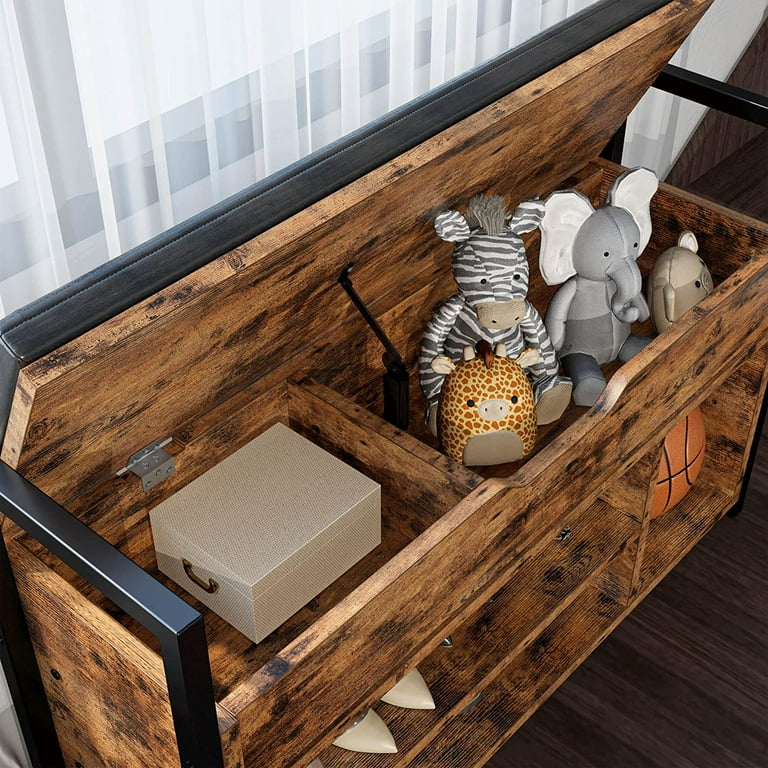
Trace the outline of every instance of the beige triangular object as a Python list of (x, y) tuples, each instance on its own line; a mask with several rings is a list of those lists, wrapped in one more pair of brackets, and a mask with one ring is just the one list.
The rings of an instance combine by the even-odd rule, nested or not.
[(333, 743), (336, 746), (351, 751), (369, 753), (397, 753), (397, 748), (391, 733), (382, 719), (372, 710), (368, 710), (365, 716), (337, 738)]
[(435, 703), (423, 677), (415, 667), (411, 672), (406, 675), (391, 689), (382, 697), (382, 701), (395, 706), (412, 709), (430, 710), (435, 708)]

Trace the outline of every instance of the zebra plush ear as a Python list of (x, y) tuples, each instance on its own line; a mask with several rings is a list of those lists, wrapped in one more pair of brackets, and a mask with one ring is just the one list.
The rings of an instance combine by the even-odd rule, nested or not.
[(529, 200), (520, 204), (511, 216), (508, 226), (511, 231), (516, 234), (522, 234), (532, 231), (539, 226), (545, 212), (545, 206), (543, 201), (539, 200)]
[(439, 237), (444, 240), (450, 242), (464, 242), (469, 239), (471, 232), (469, 225), (463, 215), (456, 211), (451, 210), (441, 213), (436, 217), (434, 226)]

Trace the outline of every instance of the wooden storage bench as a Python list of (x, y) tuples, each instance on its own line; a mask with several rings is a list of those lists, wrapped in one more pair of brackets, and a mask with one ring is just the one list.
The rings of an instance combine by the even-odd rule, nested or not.
[[(534, 454), (525, 462), (473, 471), (442, 455), (423, 424), (416, 375), (411, 375), (411, 425), (407, 433), (382, 420), (380, 348), (336, 282), (343, 265), (353, 259), (356, 285), (414, 373), (422, 329), (437, 303), (453, 293), (449, 247), (431, 230), (435, 212), (481, 191), (498, 192), (512, 202), (575, 185), (598, 203), (621, 168), (593, 158), (706, 7), (707, 2), (673, 2), (644, 19), (134, 307), (21, 370), (1, 458), (119, 550), (203, 613), (224, 764), (234, 766), (381, 766), (480, 766), (737, 500), (767, 379), (768, 226), (663, 185), (652, 201), (653, 236), (639, 263), (644, 274), (684, 228), (694, 231), (717, 286), (714, 292), (624, 366), (611, 368), (609, 385), (593, 409), (570, 406), (561, 421), (540, 429)], [(382, 544), (259, 645), (255, 645), (157, 571), (147, 510), (279, 420), (373, 478), (382, 485)], [(2, 529), (67, 766), (170, 766), (180, 763), (160, 646), (153, 635), (6, 518)], [(649, 513), (663, 437), (695, 405), (703, 410), (707, 433), (705, 461), (697, 482), (679, 505), (652, 522)], [(335, 749), (330, 742), (371, 705), (384, 717), (400, 749), (396, 755), (364, 755)], [(130, 473), (115, 474), (137, 449), (168, 436), (177, 471), (147, 493)], [(402, 710), (378, 702), (381, 695), (416, 664), (433, 692), (435, 711)], [(531, 269), (530, 301), (543, 312), (553, 292), (538, 276), (538, 233), (525, 238)], [(533, 135), (553, 137), (549, 147), (534, 144)]]

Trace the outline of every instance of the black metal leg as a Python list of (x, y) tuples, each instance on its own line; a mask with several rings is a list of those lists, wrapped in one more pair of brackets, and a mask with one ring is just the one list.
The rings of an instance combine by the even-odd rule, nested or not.
[(410, 416), (409, 395), (409, 375), (405, 362), (391, 341), (355, 290), (349, 276), (354, 264), (349, 264), (341, 272), (339, 282), (344, 289), (363, 318), (385, 348), (383, 362), (387, 370), (383, 377), (384, 418), (399, 429), (407, 430)]
[(203, 737), (209, 732), (211, 722), (216, 722), (216, 714), (203, 617), (201, 617), (178, 634), (168, 632), (166, 637), (160, 637), (161, 647), (180, 756), (180, 763), (183, 768), (215, 766), (222, 765), (221, 741)]
[(622, 160), (624, 146), (626, 133), (626, 120), (618, 129), (601, 153), (601, 157), (618, 164), (621, 164)]
[(730, 517), (736, 517), (743, 509), (746, 498), (749, 491), (749, 485), (751, 476), (756, 460), (760, 445), (768, 408), (768, 392), (765, 392), (763, 398), (757, 422), (755, 434), (746, 466), (739, 497), (737, 501), (727, 514)]
[(31, 641), (27, 629), (15, 581), (4, 540), (0, 534), (0, 661), (7, 680), (12, 700), (21, 729), (24, 742), (33, 768), (64, 768), (64, 762)]

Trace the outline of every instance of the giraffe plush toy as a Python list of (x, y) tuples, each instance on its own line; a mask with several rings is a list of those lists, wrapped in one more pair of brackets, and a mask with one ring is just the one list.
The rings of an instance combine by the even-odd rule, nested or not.
[(488, 341), (492, 347), (503, 342), (509, 355), (518, 355), (528, 348), (536, 348), (541, 359), (527, 370), (535, 395), (537, 424), (546, 424), (558, 419), (570, 401), (571, 381), (559, 375), (556, 354), (539, 313), (527, 299), (529, 268), (521, 234), (536, 229), (543, 215), (545, 206), (539, 201), (529, 201), (521, 204), (510, 217), (501, 196), (477, 196), (468, 201), (466, 217), (456, 211), (447, 211), (437, 216), (434, 227), (441, 239), (456, 243), (452, 265), (459, 292), (441, 305), (431, 319), (423, 337), (419, 360), (420, 383), (428, 404), (427, 422), (436, 434), (438, 401), (443, 381), (467, 346), (473, 349), (481, 339)]
[(463, 358), (446, 377), (441, 391), (438, 415), (438, 433), (443, 451), (457, 461), (473, 466), (497, 464), (520, 460), (531, 452), (536, 438), (536, 417), (533, 391), (523, 367), (538, 363), (539, 356), (537, 350), (528, 350), (515, 360), (506, 357), (504, 345), (500, 343), (494, 351), (484, 339), (477, 346), (477, 355), (471, 347), (465, 347)]

